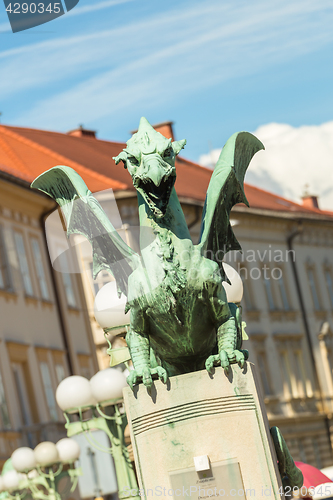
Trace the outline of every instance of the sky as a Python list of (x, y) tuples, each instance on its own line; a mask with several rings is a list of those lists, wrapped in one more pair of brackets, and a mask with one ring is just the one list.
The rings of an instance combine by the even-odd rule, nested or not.
[[(250, 165), (249, 176), (251, 183), (297, 200), (306, 184), (322, 198), (325, 208), (333, 209), (332, 149), (333, 145), (332, 115), (333, 103), (333, 4), (331, 0), (208, 0), (147, 1), (129, 0), (80, 0), (78, 5), (68, 13), (46, 24), (18, 33), (12, 33), (2, 1), (0, 6), (0, 99), (1, 123), (66, 132), (80, 125), (96, 130), (100, 139), (128, 141), (130, 131), (137, 128), (141, 115), (153, 123), (173, 120), (176, 139), (188, 139), (183, 155), (192, 160), (205, 162), (205, 155), (212, 157), (234, 132), (244, 130), (256, 133), (266, 141), (266, 158)], [(304, 146), (312, 142), (311, 158), (304, 168), (300, 167), (305, 157)], [(283, 136), (291, 143), (279, 157)], [(326, 183), (317, 180), (325, 176)], [(317, 139), (312, 141), (311, 130)]]
[[(251, 184), (262, 188), (297, 202), (301, 202), (301, 195), (314, 195), (318, 197), (319, 207), (323, 210), (333, 211), (333, 120), (320, 125), (293, 127), (287, 124), (270, 123), (259, 127), (253, 132), (265, 146), (265, 150), (257, 153), (250, 164), (246, 176), (246, 181)], [(222, 148), (216, 148), (199, 157), (199, 161), (202, 165), (213, 168), (219, 157)]]

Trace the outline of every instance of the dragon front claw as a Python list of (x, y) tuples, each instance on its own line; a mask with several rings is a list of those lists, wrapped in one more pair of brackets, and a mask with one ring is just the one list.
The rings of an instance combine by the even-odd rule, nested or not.
[(208, 357), (205, 363), (205, 367), (208, 372), (210, 373), (214, 372), (213, 371), (214, 366), (217, 366), (220, 362), (220, 360), (219, 355), (212, 355)]
[(248, 350), (236, 350), (230, 351), (222, 350), (216, 355), (212, 355), (207, 358), (205, 365), (206, 368), (209, 373), (212, 373), (213, 367), (220, 365), (223, 369), (227, 374), (229, 369), (230, 364), (238, 363), (241, 368), (243, 368), (245, 362), (248, 358)]
[(160, 366), (153, 368), (147, 366), (137, 369), (132, 370), (127, 378), (127, 383), (133, 391), (134, 385), (141, 383), (141, 382), (150, 390), (153, 384), (153, 379), (159, 378), (161, 380), (166, 383), (168, 376), (166, 370)]

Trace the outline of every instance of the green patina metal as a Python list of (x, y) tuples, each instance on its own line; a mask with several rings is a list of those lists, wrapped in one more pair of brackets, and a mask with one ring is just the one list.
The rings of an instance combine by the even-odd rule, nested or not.
[(284, 439), (281, 432), (278, 427), (272, 427), (270, 430), (275, 449), (277, 455), (279, 472), (281, 477), (284, 489), (288, 487), (289, 491), (294, 488), (298, 489), (302, 487), (303, 483), (303, 475), (300, 469), (297, 468), (291, 455)]
[[(74, 464), (70, 464), (66, 470), (63, 470), (63, 464), (59, 463), (54, 466), (44, 467), (36, 466), (37, 475), (27, 474), (20, 479), (17, 489), (13, 491), (3, 491), (0, 495), (0, 500), (24, 500), (32, 497), (35, 500), (61, 500), (76, 489), (78, 479), (82, 474), (81, 468), (75, 468)], [(1, 474), (2, 476), (11, 470), (15, 470), (10, 458), (4, 464)], [(71, 478), (66, 488), (59, 492), (59, 483), (64, 478)]]
[(229, 250), (241, 250), (229, 222), (230, 209), (237, 203), (248, 203), (244, 194), (243, 181), (246, 170), (254, 154), (263, 148), (262, 142), (248, 132), (235, 133), (226, 143), (211, 178), (204, 208), (200, 244), (193, 244), (174, 186), (176, 178), (175, 157), (185, 145), (186, 141), (171, 141), (154, 130), (146, 119), (142, 117), (138, 131), (127, 143), (127, 147), (115, 159), (117, 164), (122, 161), (132, 177), (138, 196), (141, 235), (140, 240), (141, 256), (132, 251), (122, 240), (100, 206), (78, 174), (67, 166), (54, 167), (37, 178), (31, 185), (55, 199), (61, 207), (67, 224), (67, 234), (83, 234), (91, 242), (93, 249), (93, 268), (95, 277), (103, 268), (109, 270), (116, 279), (118, 290), (127, 296), (127, 309), (131, 309), (131, 325), (126, 337), (134, 367), (127, 380), (131, 387), (141, 381), (150, 389), (154, 376), (166, 381), (168, 376), (199, 370), (205, 367), (211, 372), (214, 366), (220, 364), (226, 371), (231, 363), (243, 365), (248, 356), (247, 351), (241, 349), (242, 339), (241, 309), (234, 304), (228, 304), (222, 282), (226, 279), (222, 262), (224, 256)]
[[(66, 421), (65, 427), (67, 431), (67, 436), (71, 437), (78, 434), (84, 434), (88, 442), (95, 448), (112, 455), (114, 461), (118, 486), (118, 495), (120, 500), (124, 500), (130, 497), (134, 500), (140, 500), (136, 478), (125, 441), (124, 432), (127, 425), (127, 418), (125, 413), (121, 413), (118, 405), (121, 401), (114, 400), (112, 406), (107, 408), (112, 408), (112, 415), (107, 415), (99, 404), (94, 408), (90, 408), (94, 415), (88, 420), (83, 420), (82, 408), (77, 408), (78, 412), (79, 420), (71, 422), (69, 414), (64, 413)], [(91, 431), (98, 429), (104, 431), (109, 438), (111, 444), (111, 448), (104, 448), (99, 442), (95, 440)], [(133, 496), (133, 490), (137, 492)]]

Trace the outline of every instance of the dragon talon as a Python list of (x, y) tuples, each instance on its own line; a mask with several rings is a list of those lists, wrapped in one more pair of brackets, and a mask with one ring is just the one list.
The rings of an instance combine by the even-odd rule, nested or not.
[(165, 369), (161, 367), (157, 367), (156, 369), (156, 373), (157, 373), (159, 379), (163, 381), (163, 383), (166, 383), (168, 377), (167, 373)]
[(152, 376), (151, 375), (151, 371), (149, 368), (147, 371), (147, 369), (143, 371), (142, 378), (143, 383), (146, 387), (151, 388), (153, 384)]
[(136, 375), (135, 371), (132, 371), (127, 378), (127, 382), (132, 391), (133, 391), (134, 384), (136, 383)]
[(230, 364), (228, 355), (226, 351), (225, 350), (221, 350), (219, 354), (219, 357), (221, 362), (221, 366), (225, 371), (229, 368), (229, 364)]
[(213, 373), (214, 364), (220, 362), (220, 358), (219, 355), (212, 355), (208, 357), (205, 363), (205, 367), (207, 371), (211, 374)]

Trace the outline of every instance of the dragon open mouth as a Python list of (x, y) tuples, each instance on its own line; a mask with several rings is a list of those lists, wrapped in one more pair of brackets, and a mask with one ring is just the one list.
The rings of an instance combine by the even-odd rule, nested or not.
[(165, 216), (171, 193), (173, 187), (176, 179), (176, 175), (170, 175), (164, 177), (161, 181), (158, 187), (149, 178), (145, 179), (140, 179), (137, 189), (144, 198), (149, 207), (152, 211), (156, 217), (160, 218)]

